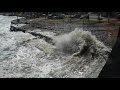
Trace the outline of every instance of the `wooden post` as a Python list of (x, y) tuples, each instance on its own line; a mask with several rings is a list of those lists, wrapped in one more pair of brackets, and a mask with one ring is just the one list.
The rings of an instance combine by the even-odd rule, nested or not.
[(18, 15), (17, 16), (17, 22), (19, 22)]
[(110, 23), (110, 16), (108, 11), (108, 23)]

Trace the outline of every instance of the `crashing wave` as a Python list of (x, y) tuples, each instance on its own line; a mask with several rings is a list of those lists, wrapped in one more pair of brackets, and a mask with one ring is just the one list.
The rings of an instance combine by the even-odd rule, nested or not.
[[(12, 56), (7, 53), (12, 53), (10, 52), (14, 51), (13, 57), (9, 58), (0, 62), (0, 78), (11, 78), (13, 77), (18, 78), (22, 77), (23, 78), (50, 78), (66, 78), (66, 77), (70, 78), (74, 78), (79, 77), (79, 78), (92, 77), (97, 77), (102, 68), (106, 62), (108, 56), (108, 52), (111, 50), (107, 48), (107, 47), (88, 31), (84, 31), (81, 29), (76, 29), (70, 33), (58, 36), (57, 35), (54, 39), (56, 44), (53, 46), (41, 39), (39, 39), (31, 40), (35, 37), (26, 33), (18, 32), (9, 32), (8, 28), (10, 24), (9, 24), (11, 20), (15, 19), (15, 17), (11, 19), (4, 17), (0, 17), (1, 23), (0, 34), (2, 35), (1, 42), (2, 40), (0, 51), (1, 51), (0, 55), (3, 60), (3, 54), (5, 53), (4, 57), (5, 56)], [(26, 41), (30, 38), (32, 39), (25, 45), (23, 44), (17, 45), (20, 43)], [(2, 22), (7, 24), (3, 26), (2, 27)], [(9, 50), (3, 48), (8, 47)], [(94, 57), (92, 57), (92, 56), (94, 52)]]
[(111, 49), (108, 48), (93, 35), (88, 31), (83, 31), (82, 29), (78, 29), (76, 28), (75, 30), (68, 34), (66, 34), (59, 36), (55, 39), (56, 43), (56, 46), (57, 50), (58, 50), (64, 53), (64, 54), (68, 54), (69, 58), (67, 58), (62, 62), (61, 60), (61, 67), (60, 67), (53, 72), (52, 73), (53, 76), (56, 77), (96, 77), (98, 76), (100, 71), (104, 65), (108, 57), (108, 55), (111, 50)]
[(90, 49), (94, 49), (93, 48), (97, 50), (101, 49), (105, 49), (109, 51), (107, 47), (94, 36), (96, 35), (92, 35), (91, 32), (87, 31), (84, 31), (81, 29), (76, 28), (75, 30), (68, 34), (61, 35), (55, 38), (56, 45), (57, 49), (58, 49), (63, 52), (67, 54), (68, 52), (68, 54), (72, 54), (77, 52), (81, 52), (84, 48), (85, 51), (85, 48), (88, 48), (86, 51), (90, 48)]

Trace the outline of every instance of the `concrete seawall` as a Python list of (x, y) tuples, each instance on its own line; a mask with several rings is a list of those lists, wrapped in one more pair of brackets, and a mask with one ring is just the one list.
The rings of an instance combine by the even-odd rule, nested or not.
[(18, 26), (17, 26), (13, 24), (13, 25), (10, 26), (10, 31), (17, 32), (22, 31), (20, 32), (29, 33), (34, 36), (38, 38), (43, 39), (47, 42), (53, 45), (54, 45), (53, 40), (53, 39), (47, 36), (46, 36), (34, 31), (30, 32), (27, 32), (28, 30), (20, 28), (19, 24)]

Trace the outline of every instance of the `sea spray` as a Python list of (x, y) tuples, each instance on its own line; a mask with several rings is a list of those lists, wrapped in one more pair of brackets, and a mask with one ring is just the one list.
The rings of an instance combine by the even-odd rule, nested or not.
[(94, 46), (95, 49), (101, 49), (106, 48), (107, 50), (107, 47), (94, 36), (96, 35), (92, 35), (91, 32), (87, 31), (84, 31), (81, 29), (76, 28), (75, 30), (68, 34), (61, 35), (55, 38), (56, 44), (56, 48), (61, 51), (67, 54), (72, 54), (77, 52), (81, 52), (82, 49), (83, 51), (83, 47), (86, 46), (89, 48), (92, 46)]

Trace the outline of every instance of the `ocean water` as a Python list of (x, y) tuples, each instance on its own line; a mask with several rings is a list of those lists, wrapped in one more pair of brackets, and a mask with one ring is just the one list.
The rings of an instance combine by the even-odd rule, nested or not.
[[(56, 36), (55, 37), (53, 33), (52, 35), (54, 36), (49, 36), (53, 38), (55, 44), (54, 46), (48, 43), (43, 39), (39, 39), (35, 37), (28, 33), (16, 32), (11, 32), (9, 31), (10, 27), (10, 24), (12, 20), (16, 19), (16, 17), (14, 16), (2, 16), (1, 14), (0, 19), (0, 78), (96, 78), (99, 74), (101, 70), (106, 62), (108, 57), (108, 53), (106, 53), (111, 51), (112, 50), (108, 48), (94, 36), (88, 31), (84, 31), (81, 29), (76, 29), (73, 31), (67, 34)], [(85, 55), (81, 55), (81, 57), (79, 54), (83, 49), (84, 46), (88, 46), (89, 48)], [(93, 50), (93, 46), (96, 50), (94, 59), (91, 54)], [(46, 32), (43, 34), (47, 33), (48, 37), (50, 32)]]

